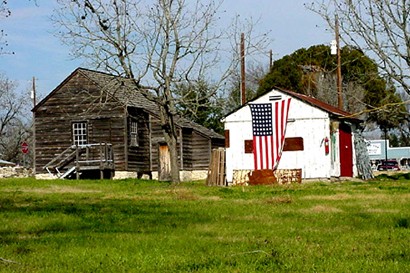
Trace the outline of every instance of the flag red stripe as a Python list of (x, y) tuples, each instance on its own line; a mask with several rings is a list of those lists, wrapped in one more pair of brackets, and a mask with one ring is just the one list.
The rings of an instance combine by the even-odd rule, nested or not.
[(259, 138), (259, 159), (260, 169), (263, 169), (263, 156), (264, 152), (262, 144), (263, 144), (264, 137), (262, 136), (260, 137)]
[(278, 105), (279, 107), (279, 102), (275, 102), (275, 121), (274, 119), (275, 125), (275, 140), (274, 159), (275, 159), (272, 165), (272, 168), (275, 168), (276, 162), (277, 156), (278, 158), (279, 150), (279, 141), (278, 143), (279, 137), (279, 118), (278, 114), (279, 112)]
[(264, 152), (265, 158), (264, 162), (267, 170), (268, 167), (269, 169), (269, 159), (270, 153), (268, 148), (269, 146), (268, 144), (269, 136), (264, 136), (264, 143), (265, 147)]
[[(282, 154), (282, 151), (285, 138), (286, 129), (289, 107), (290, 109), (290, 99), (283, 100), (278, 101), (271, 104), (273, 108), (271, 112), (272, 116), (271, 121), (273, 123), (271, 129), (273, 129), (270, 134), (261, 134), (258, 130), (258, 134), (253, 136), (254, 169), (276, 169)], [(263, 109), (263, 106), (258, 108), (253, 108), (257, 110), (252, 113), (252, 122), (254, 122), (254, 117), (259, 126), (261, 121), (258, 110)]]
[(280, 132), (281, 134), (279, 139), (278, 140), (278, 155), (276, 159), (275, 166), (273, 167), (276, 167), (276, 163), (278, 163), (281, 156), (282, 145), (283, 145), (285, 125), (286, 122), (284, 113), (285, 109), (285, 100), (283, 100), (282, 102), (281, 100), (280, 115), (280, 121), (279, 119), (280, 125)]

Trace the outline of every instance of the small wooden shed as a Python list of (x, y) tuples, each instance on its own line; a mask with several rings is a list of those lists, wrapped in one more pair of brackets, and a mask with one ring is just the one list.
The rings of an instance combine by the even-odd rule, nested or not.
[(267, 104), (290, 99), (287, 118), (287, 124), (284, 136), (283, 149), (276, 171), (285, 170), (299, 170), (303, 179), (342, 177), (353, 177), (357, 175), (356, 158), (354, 144), (354, 131), (361, 121), (348, 113), (314, 98), (279, 88), (275, 88), (249, 102), (226, 116), (224, 120), (226, 146), (226, 176), (228, 184), (241, 183), (254, 169), (254, 155), (252, 119), (250, 104)]
[[(162, 129), (158, 115), (158, 108), (156, 104), (141, 94), (133, 83), (127, 79), (96, 71), (78, 68), (47, 96), (34, 107), (35, 139), (35, 169), (37, 177), (48, 177), (52, 176), (65, 177), (112, 177), (116, 178), (149, 176), (154, 179), (166, 180), (170, 179), (169, 152), (163, 136)], [(179, 162), (182, 180), (201, 179), (206, 178), (212, 148), (223, 147), (224, 137), (207, 128), (181, 117), (177, 117)]]

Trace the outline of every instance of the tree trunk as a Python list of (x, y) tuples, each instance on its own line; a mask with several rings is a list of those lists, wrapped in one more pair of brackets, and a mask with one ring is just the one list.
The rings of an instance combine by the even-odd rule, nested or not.
[(165, 103), (165, 106), (160, 107), (161, 119), (163, 132), (165, 140), (168, 146), (170, 155), (171, 175), (171, 181), (174, 183), (179, 183), (180, 181), (179, 168), (178, 159), (177, 140), (178, 142), (177, 131), (173, 115), (170, 110), (170, 105)]
[(177, 142), (177, 138), (172, 134), (166, 136), (168, 146), (169, 146), (170, 157), (171, 171), (171, 181), (174, 183), (179, 183), (180, 181), (179, 169), (178, 158)]

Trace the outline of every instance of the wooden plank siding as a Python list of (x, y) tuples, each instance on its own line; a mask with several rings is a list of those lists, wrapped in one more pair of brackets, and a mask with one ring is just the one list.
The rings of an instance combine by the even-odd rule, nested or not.
[(192, 137), (192, 144), (194, 157), (192, 157), (192, 168), (195, 169), (204, 170), (208, 168), (209, 166), (211, 155), (212, 146), (211, 148), (211, 142), (209, 138), (206, 138), (200, 134), (196, 133), (198, 132), (193, 132)]
[(183, 163), (181, 167), (182, 170), (192, 170), (193, 164), (193, 155), (192, 157), (193, 149), (192, 136), (193, 132), (192, 128), (183, 128), (182, 131), (182, 139), (183, 137), (182, 144), (182, 154), (183, 152), (182, 161)]
[[(33, 109), (36, 132), (35, 148), (36, 160), (36, 173), (45, 173), (44, 167), (73, 144), (72, 127), (73, 122), (87, 122), (87, 144), (111, 143), (114, 156), (115, 171), (137, 172), (145, 174), (158, 171), (159, 165), (159, 147), (166, 143), (156, 105), (140, 94), (135, 86), (128, 83), (126, 79), (95, 71), (78, 68)], [(179, 164), (182, 170), (207, 170), (209, 166), (211, 149), (224, 146), (224, 138), (211, 130), (180, 117), (176, 117), (178, 139), (177, 146)], [(131, 121), (135, 121), (137, 125), (138, 144), (132, 146), (130, 141), (131, 131)]]
[(72, 122), (87, 122), (88, 143), (99, 143), (104, 142), (113, 143), (115, 168), (121, 170), (125, 169), (125, 159), (123, 150), (124, 142), (123, 133), (125, 129), (122, 120), (124, 110), (118, 104), (115, 100), (106, 100), (102, 97), (100, 92), (93, 83), (79, 73), (76, 74), (57, 89), (54, 92), (35, 112), (36, 134), (36, 172), (44, 172), (43, 167), (57, 155), (62, 152), (72, 144)]
[(154, 116), (151, 116), (151, 124), (150, 122), (151, 128), (151, 154), (152, 162), (151, 171), (158, 171), (159, 165), (159, 144), (164, 143), (165, 143), (165, 141), (162, 129), (159, 118)]
[(127, 122), (128, 127), (130, 125), (130, 121), (133, 120), (137, 122), (138, 132), (138, 146), (130, 146), (130, 128), (127, 129), (127, 138), (128, 150), (127, 154), (128, 158), (128, 162), (127, 171), (143, 172), (144, 173), (151, 171), (150, 160), (150, 133), (149, 114), (140, 109), (132, 107), (128, 107), (128, 114), (129, 118)]

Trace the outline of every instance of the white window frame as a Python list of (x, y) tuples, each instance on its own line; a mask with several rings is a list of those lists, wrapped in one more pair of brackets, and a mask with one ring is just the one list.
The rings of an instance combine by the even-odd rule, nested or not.
[(129, 128), (130, 134), (130, 146), (133, 147), (137, 147), (139, 146), (138, 131), (138, 125), (136, 120), (130, 120), (130, 124)]
[(87, 143), (88, 133), (87, 126), (87, 122), (73, 122), (72, 125), (72, 138), (73, 144), (79, 146), (88, 144)]

